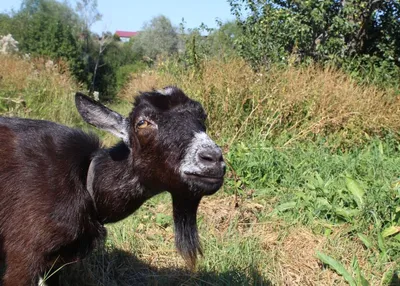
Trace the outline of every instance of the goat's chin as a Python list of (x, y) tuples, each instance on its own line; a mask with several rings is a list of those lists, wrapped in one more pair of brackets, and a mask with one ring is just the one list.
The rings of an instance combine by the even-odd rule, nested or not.
[(201, 198), (185, 197), (177, 195), (173, 195), (173, 211), (175, 231), (175, 240), (176, 248), (187, 264), (191, 269), (194, 269), (196, 264), (198, 254), (202, 255), (202, 252), (198, 234), (196, 217), (197, 215), (197, 211)]
[(214, 177), (202, 176), (195, 174), (185, 173), (184, 176), (184, 180), (187, 184), (190, 191), (193, 195), (207, 196), (215, 193), (220, 189), (223, 184), (224, 181), (223, 177)]
[(203, 196), (208, 196), (213, 194), (217, 192), (221, 187), (223, 183), (223, 182), (224, 181), (212, 184), (206, 184), (202, 182), (194, 182), (190, 184), (190, 192), (194, 194), (194, 195)]

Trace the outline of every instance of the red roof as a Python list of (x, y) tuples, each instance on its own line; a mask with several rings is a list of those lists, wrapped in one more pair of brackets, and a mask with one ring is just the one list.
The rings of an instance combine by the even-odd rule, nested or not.
[(120, 31), (118, 30), (114, 33), (117, 35), (121, 38), (130, 38), (136, 36), (139, 32), (124, 31)]

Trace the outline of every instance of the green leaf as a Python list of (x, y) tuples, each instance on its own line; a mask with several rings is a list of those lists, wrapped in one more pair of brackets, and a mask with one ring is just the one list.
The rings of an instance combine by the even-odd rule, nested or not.
[(385, 229), (381, 232), (382, 237), (385, 238), (391, 236), (400, 232), (400, 226), (391, 226)]
[(287, 210), (292, 209), (296, 206), (296, 202), (292, 201), (293, 202), (287, 202), (280, 205), (276, 207), (276, 211), (277, 210), (282, 212)]
[(347, 220), (349, 220), (353, 217), (359, 214), (359, 210), (351, 209), (347, 209), (338, 207), (334, 209), (337, 215), (341, 216)]
[(379, 151), (381, 155), (384, 155), (383, 145), (381, 141), (379, 143)]
[(384, 242), (384, 240), (381, 233), (378, 233), (378, 245), (380, 251), (381, 251), (380, 255), (381, 253), (381, 259), (384, 261), (388, 260), (387, 259), (386, 246)]
[(324, 182), (319, 173), (316, 173), (315, 175), (318, 182), (320, 186), (323, 186)]
[(243, 181), (239, 180), (235, 183), (235, 187), (238, 188), (240, 188), (242, 184), (242, 182)]
[(361, 233), (359, 233), (357, 234), (359, 238), (367, 248), (370, 248), (368, 249), (372, 248), (372, 243), (370, 239), (365, 235)]
[(356, 283), (354, 279), (351, 275), (344, 267), (340, 262), (329, 256), (325, 254), (318, 251), (316, 252), (318, 259), (319, 259), (325, 264), (332, 268), (334, 270), (340, 275), (352, 286), (356, 286)]
[(328, 200), (325, 198), (318, 197), (316, 200), (317, 206), (322, 206), (326, 207), (330, 209), (332, 207)]
[(357, 280), (357, 285), (365, 286), (369, 286), (369, 283), (363, 275), (359, 266), (359, 265), (358, 261), (356, 257), (354, 257), (353, 266), (355, 274), (356, 272)]
[(365, 191), (359, 184), (359, 183), (352, 179), (348, 177), (346, 177), (346, 185), (348, 189), (352, 194), (359, 208), (361, 208), (364, 204), (363, 195), (364, 197)]
[(316, 189), (315, 186), (310, 183), (306, 183), (306, 185), (309, 189), (314, 190)]

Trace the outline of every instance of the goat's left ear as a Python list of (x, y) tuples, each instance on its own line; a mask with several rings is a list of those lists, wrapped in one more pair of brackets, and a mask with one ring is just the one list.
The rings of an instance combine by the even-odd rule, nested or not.
[(122, 116), (118, 113), (108, 108), (96, 101), (85, 95), (81, 93), (77, 92), (75, 96), (75, 101), (77, 109), (80, 114), (85, 121), (90, 124), (98, 128), (109, 132), (115, 135), (121, 139), (129, 146), (129, 139), (128, 132), (129, 128), (127, 119)]

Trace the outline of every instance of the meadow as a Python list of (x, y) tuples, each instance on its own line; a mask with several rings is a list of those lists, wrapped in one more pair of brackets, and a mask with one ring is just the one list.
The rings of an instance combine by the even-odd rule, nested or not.
[[(399, 285), (400, 263), (400, 90), (356, 83), (345, 74), (336, 70), (312, 65), (301, 67), (285, 67), (273, 66), (267, 71), (255, 72), (242, 60), (233, 58), (228, 60), (207, 60), (195, 69), (185, 69), (174, 60), (165, 60), (149, 70), (132, 75), (129, 82), (110, 105), (125, 115), (130, 111), (133, 98), (138, 92), (170, 85), (177, 85), (193, 98), (200, 101), (208, 112), (208, 129), (212, 138), (223, 148), (228, 170), (224, 187), (215, 195), (204, 199), (200, 205), (199, 228), (205, 256), (200, 259), (196, 272), (189, 272), (175, 250), (170, 197), (166, 193), (152, 199), (133, 215), (121, 222), (107, 226), (108, 236), (103, 248), (97, 250), (85, 260), (66, 267), (62, 277), (67, 285)], [(83, 89), (72, 78), (67, 69), (59, 66), (46, 67), (45, 60), (24, 60), (13, 57), (0, 56), (0, 115), (46, 119), (89, 130), (76, 113), (73, 98), (75, 90)], [(113, 144), (116, 139), (98, 131), (106, 146)]]

